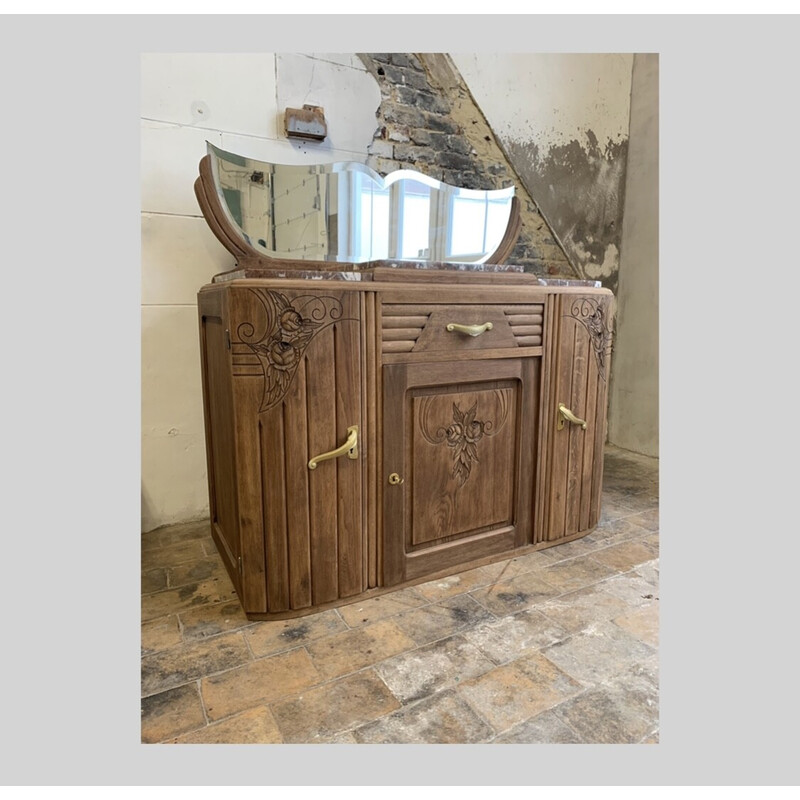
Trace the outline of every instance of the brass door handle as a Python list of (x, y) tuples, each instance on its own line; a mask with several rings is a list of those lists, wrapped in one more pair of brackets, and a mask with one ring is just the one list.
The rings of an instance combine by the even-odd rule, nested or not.
[(308, 463), (308, 470), (314, 470), (320, 462), (346, 455), (348, 459), (354, 460), (358, 458), (358, 426), (352, 426), (347, 429), (348, 436), (346, 441), (343, 445), (336, 449), (311, 458)]
[(493, 326), (492, 322), (487, 322), (480, 325), (464, 325), (456, 323), (451, 323), (447, 324), (446, 329), (449, 332), (456, 332), (465, 334), (474, 337), (478, 336), (487, 331), (492, 330)]
[(558, 417), (557, 430), (563, 429), (565, 419), (574, 424), (580, 425), (583, 430), (587, 430), (587, 422), (575, 416), (563, 403), (558, 403)]

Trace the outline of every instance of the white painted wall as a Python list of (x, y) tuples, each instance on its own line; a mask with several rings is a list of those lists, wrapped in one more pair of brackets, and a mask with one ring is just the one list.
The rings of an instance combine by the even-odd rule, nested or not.
[[(367, 149), (375, 131), (381, 93), (355, 54), (144, 54), (141, 61), (142, 391), (142, 531), (207, 515), (208, 507), (196, 299), (197, 290), (215, 274), (233, 267), (233, 257), (219, 244), (202, 217), (193, 192), (199, 161), (206, 153), (206, 141), (253, 158), (280, 163), (322, 163), (339, 160), (366, 161)], [(301, 107), (305, 103), (323, 106), (330, 136), (321, 143), (294, 143), (283, 137), (283, 113), (286, 107)]]

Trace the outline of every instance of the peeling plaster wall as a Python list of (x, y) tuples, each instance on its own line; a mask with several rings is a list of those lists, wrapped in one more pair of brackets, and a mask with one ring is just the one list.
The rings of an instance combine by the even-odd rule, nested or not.
[(617, 285), (627, 156), (632, 54), (451, 54), (453, 60), (524, 185), (558, 238), (576, 272), (583, 278), (602, 280), (603, 285), (616, 291)]
[[(208, 140), (219, 147), (266, 161), (295, 164), (353, 160), (364, 162), (376, 128), (375, 111), (381, 101), (378, 85), (354, 54), (192, 53), (142, 55), (140, 108), (141, 124), (142, 414), (142, 531), (208, 515), (207, 485), (196, 296), (199, 288), (215, 274), (233, 267), (233, 257), (218, 243), (202, 216), (192, 189)], [(286, 107), (301, 107), (306, 102), (324, 107), (330, 136), (323, 143), (289, 141), (283, 134), (283, 113)]]

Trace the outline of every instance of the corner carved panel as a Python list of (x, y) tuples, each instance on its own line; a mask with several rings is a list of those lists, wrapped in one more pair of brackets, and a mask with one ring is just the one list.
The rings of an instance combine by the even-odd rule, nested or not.
[(606, 379), (606, 367), (607, 355), (610, 348), (612, 336), (612, 323), (609, 313), (609, 303), (586, 297), (580, 297), (572, 300), (567, 316), (575, 319), (587, 330), (596, 361), (599, 375), (605, 382)]
[(242, 322), (235, 330), (239, 341), (246, 345), (258, 359), (264, 378), (264, 389), (259, 409), (262, 412), (276, 405), (284, 397), (301, 362), (308, 346), (317, 333), (342, 319), (343, 309), (341, 301), (332, 296), (304, 295), (289, 299), (282, 293), (272, 290), (259, 288), (250, 290), (258, 299), (264, 312), (260, 319)]
[(459, 487), (463, 486), (469, 478), (474, 463), (478, 463), (478, 442), (485, 436), (492, 436), (501, 431), (508, 417), (508, 393), (504, 391), (494, 391), (495, 407), (494, 411), (496, 421), (491, 419), (476, 420), (478, 412), (476, 400), (465, 412), (456, 403), (452, 403), (452, 420), (449, 424), (435, 426), (430, 419), (430, 397), (423, 399), (421, 406), (420, 421), (420, 429), (425, 440), (434, 445), (446, 444), (454, 450), (452, 476)]

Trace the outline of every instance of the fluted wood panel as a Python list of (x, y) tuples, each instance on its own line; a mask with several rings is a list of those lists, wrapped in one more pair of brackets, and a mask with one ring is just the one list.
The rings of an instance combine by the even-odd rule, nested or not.
[[(347, 428), (356, 424), (363, 433), (361, 402), (361, 358), (360, 299), (357, 293), (331, 292), (318, 299), (297, 292), (267, 293), (243, 289), (233, 292), (235, 317), (232, 321), (231, 361), (237, 391), (240, 449), (248, 468), (240, 471), (239, 480), (247, 486), (240, 520), (252, 549), (261, 543), (262, 583), (266, 584), (265, 606), (248, 611), (285, 612), (330, 602), (361, 592), (365, 587), (362, 506), (363, 481), (361, 461), (344, 457), (320, 462), (314, 471), (308, 469), (308, 459), (339, 447), (347, 438)], [(257, 474), (257, 485), (246, 485), (251, 474)], [(245, 581), (249, 579), (252, 557), (245, 568)]]
[[(553, 378), (546, 412), (550, 443), (545, 514), (544, 540), (552, 541), (571, 536), (596, 525), (599, 515), (602, 469), (597, 453), (601, 453), (605, 438), (605, 419), (607, 396), (607, 364), (611, 341), (610, 303), (607, 298), (573, 296), (554, 298), (554, 336), (550, 358)], [(564, 403), (576, 417), (586, 421), (587, 428), (565, 421), (562, 429), (558, 430), (558, 403)]]

